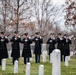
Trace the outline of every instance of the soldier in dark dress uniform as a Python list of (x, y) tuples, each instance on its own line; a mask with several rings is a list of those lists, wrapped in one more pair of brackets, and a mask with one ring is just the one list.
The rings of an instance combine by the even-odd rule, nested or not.
[(24, 44), (22, 53), (22, 57), (24, 57), (24, 63), (25, 65), (28, 61), (29, 63), (29, 60), (31, 56), (31, 50), (30, 45), (32, 42), (31, 38), (29, 36), (28, 38), (28, 33), (26, 33), (25, 32), (24, 37), (21, 42)]
[(20, 48), (19, 44), (21, 41), (20, 35), (19, 37), (17, 32), (14, 32), (14, 35), (10, 41), (12, 42), (12, 51), (11, 56), (13, 60), (12, 61), (14, 66), (14, 61), (17, 60), (17, 62), (20, 56)]
[(7, 45), (8, 41), (9, 42), (6, 35), (5, 37), (3, 32), (1, 32), (0, 37), (0, 66), (3, 58), (8, 58)]
[(33, 42), (35, 42), (34, 55), (35, 53), (35, 62), (38, 63), (40, 62), (41, 48), (41, 44), (43, 43), (43, 40), (38, 31), (36, 34), (35, 32), (36, 35), (34, 39), (33, 38)]
[(69, 56), (70, 54), (70, 48), (71, 40), (68, 35), (65, 34), (64, 37), (64, 62), (65, 60), (65, 56)]
[(62, 35), (61, 34), (61, 33), (58, 34), (57, 43), (57, 47), (61, 52), (61, 61), (63, 61), (64, 49), (63, 44), (64, 44)]
[(52, 53), (52, 52), (55, 48), (56, 40), (54, 36), (54, 33), (52, 33), (51, 32), (50, 37), (47, 42), (48, 45), (49, 43), (49, 60), (50, 58), (50, 53)]

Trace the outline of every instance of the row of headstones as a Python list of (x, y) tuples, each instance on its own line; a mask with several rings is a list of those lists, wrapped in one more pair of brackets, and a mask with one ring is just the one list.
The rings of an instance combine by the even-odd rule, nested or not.
[[(48, 51), (44, 50), (42, 52), (42, 61), (45, 62), (46, 62), (47, 52)], [(65, 66), (68, 66), (68, 63), (70, 59), (70, 56), (66, 56), (65, 59)], [(54, 54), (52, 53), (54, 52), (50, 53), (50, 63), (52, 63), (52, 59)], [(11, 51), (9, 51), (9, 58), (11, 58)], [(30, 58), (30, 61), (32, 61), (32, 58)], [(32, 53), (33, 55), (33, 51), (32, 49)]]
[[(50, 56), (51, 56), (51, 61), (50, 61), (52, 64), (52, 75), (61, 75), (61, 57), (60, 59), (61, 55), (60, 57), (61, 53), (60, 50), (56, 49), (55, 49)], [(18, 73), (18, 62), (17, 59), (14, 63), (14, 74)], [(26, 74), (24, 75), (30, 75), (30, 71), (31, 73), (30, 68), (30, 63), (27, 63), (26, 66), (26, 73), (25, 71)], [(40, 65), (39, 68), (39, 75), (44, 75), (44, 65)], [(3, 59), (2, 62), (2, 70), (5, 71), (6, 69), (6, 59)], [(65, 65), (66, 66), (68, 66), (68, 60), (67, 62), (68, 58), (67, 56), (65, 62), (66, 60)], [(45, 58), (45, 57), (44, 56), (44, 58)]]
[[(18, 74), (18, 62), (17, 59), (14, 63), (14, 74)], [(30, 68), (30, 63), (27, 63), (26, 66), (25, 72), (26, 70), (25, 75), (30, 75), (30, 71), (31, 73)], [(45, 66), (41, 65), (39, 67), (39, 75), (44, 75), (44, 67)], [(2, 62), (2, 71), (5, 71), (6, 69), (6, 59), (3, 59)]]

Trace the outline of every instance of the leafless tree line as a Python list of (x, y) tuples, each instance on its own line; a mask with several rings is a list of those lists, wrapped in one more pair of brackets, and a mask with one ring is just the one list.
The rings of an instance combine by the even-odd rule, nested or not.
[[(63, 5), (60, 7), (56, 7), (56, 6), (52, 4), (51, 0), (0, 0), (0, 31), (9, 32), (11, 33), (15, 31), (22, 33), (25, 32), (30, 32), (28, 33), (33, 34), (37, 31), (40, 31), (41, 33), (41, 35), (45, 36), (45, 41), (48, 37), (50, 32), (54, 32), (56, 34), (60, 32), (61, 32), (60, 25), (59, 27), (61, 19), (58, 19), (56, 22), (56, 19), (60, 16), (64, 17), (65, 23), (64, 21), (64, 25), (68, 28), (66, 29), (70, 30), (71, 34), (73, 33), (73, 34), (76, 38), (76, 10), (75, 12), (76, 8), (76, 1), (72, 2), (71, 0), (67, 0), (67, 2)], [(74, 41), (74, 45), (76, 45), (76, 41)], [(66, 30), (65, 33), (67, 33)], [(62, 33), (64, 33), (63, 31)]]

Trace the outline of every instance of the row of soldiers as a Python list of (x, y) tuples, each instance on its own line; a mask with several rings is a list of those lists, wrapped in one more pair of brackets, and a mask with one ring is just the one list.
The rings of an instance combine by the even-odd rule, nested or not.
[[(10, 40), (12, 48), (11, 56), (12, 58), (12, 64), (13, 62), (13, 65), (15, 60), (19, 60), (20, 54), (20, 47), (19, 43), (22, 43), (23, 45), (22, 56), (24, 59), (24, 64), (27, 64), (25, 63), (30, 62), (29, 59), (31, 56), (32, 58), (30, 45), (33, 41), (35, 44), (34, 50), (35, 58), (35, 62), (38, 63), (40, 62), (41, 49), (41, 45), (43, 42), (43, 38), (41, 37), (39, 32), (36, 32), (34, 38), (30, 38), (28, 35), (28, 33), (24, 33), (24, 36), (22, 40), (16, 31), (15, 33), (14, 31), (14, 34), (12, 38)], [(48, 40), (47, 39), (47, 44), (49, 44), (49, 54), (48, 52), (49, 56), (50, 59), (50, 53), (52, 53), (52, 51), (56, 48), (55, 45), (56, 43), (57, 45), (57, 50), (58, 48), (61, 52), (61, 61), (63, 61), (63, 56), (64, 54), (64, 59), (65, 61), (65, 56), (69, 56), (70, 54), (70, 47), (69, 47), (71, 43), (71, 39), (66, 34), (62, 37), (61, 33), (59, 33), (57, 38), (56, 39), (54, 33), (50, 33), (50, 36)], [(2, 31), (0, 34), (0, 66), (3, 58), (8, 58), (7, 45), (8, 42), (9, 44), (9, 41), (7, 37), (7, 35), (6, 37)]]

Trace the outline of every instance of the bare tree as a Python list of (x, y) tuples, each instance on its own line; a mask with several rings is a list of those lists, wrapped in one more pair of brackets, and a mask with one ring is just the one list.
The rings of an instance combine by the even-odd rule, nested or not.
[[(38, 30), (39, 31), (41, 32), (41, 35), (47, 35), (51, 32), (49, 31), (52, 31), (52, 27), (55, 25), (59, 25), (61, 23), (58, 23), (62, 20), (57, 18), (60, 16), (62, 16), (62, 11), (63, 13), (64, 6), (56, 7), (56, 6), (52, 4), (51, 0), (12, 0), (14, 1), (10, 0), (6, 0), (8, 1), (6, 3), (7, 7), (6, 12), (6, 16), (5, 21), (8, 21), (4, 23), (8, 23), (6, 24), (5, 25), (7, 30), (10, 30), (10, 28), (13, 32), (13, 29), (17, 31), (17, 32), (20, 31), (22, 31), (19, 29), (23, 28), (22, 30), (27, 31), (29, 31), (33, 33)], [(34, 29), (31, 28), (33, 27)], [(5, 1), (7, 1), (5, 0), (3, 0)], [(29, 29), (28, 27), (29, 25)], [(3, 11), (4, 13), (4, 10)], [(64, 17), (64, 14), (63, 15)]]
[(76, 1), (74, 0), (73, 1), (69, 0), (67, 3), (66, 13), (65, 18), (66, 19), (65, 23), (66, 27), (70, 30), (72, 35), (74, 35), (75, 39), (73, 39), (72, 48), (73, 51), (76, 51)]
[(1, 6), (1, 15), (2, 13), (1, 19), (3, 18), (3, 20), (1, 20), (1, 22), (2, 23), (1, 27), (4, 31), (5, 33), (6, 29), (6, 19), (7, 15), (6, 17), (7, 13), (7, 3), (6, 5), (7, 0), (3, 0), (1, 1), (0, 2), (2, 3)]
[(72, 1), (74, 2), (70, 1), (70, 4), (68, 3), (67, 2), (68, 6), (66, 9), (66, 13), (65, 20), (66, 18), (65, 25), (69, 27), (73, 27), (74, 30), (76, 30), (76, 1)]

